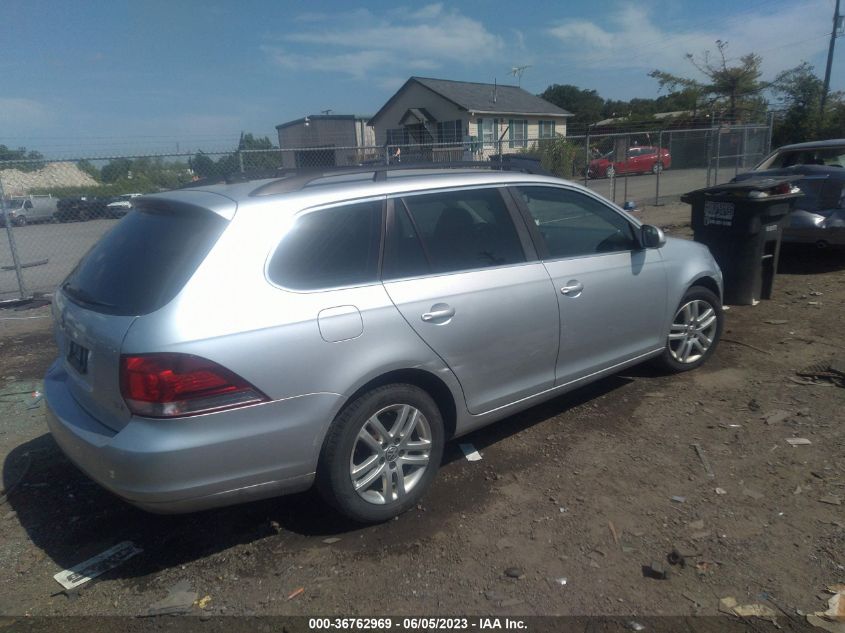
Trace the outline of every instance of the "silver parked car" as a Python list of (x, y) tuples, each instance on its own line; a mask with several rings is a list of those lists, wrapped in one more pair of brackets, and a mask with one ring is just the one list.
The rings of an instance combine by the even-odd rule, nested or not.
[(721, 272), (704, 245), (665, 237), (658, 228), (640, 224), (613, 204), (577, 184), (545, 176), (485, 169), (369, 169), (315, 176), (302, 175), (156, 194), (133, 199), (134, 209), (92, 249), (57, 290), (52, 307), (60, 355), (45, 378), (49, 426), (61, 449), (90, 477), (129, 502), (153, 512), (184, 512), (305, 490), (314, 485), (342, 513), (363, 522), (383, 521), (415, 505), (432, 481), (441, 461), (444, 442), (646, 359), (657, 359), (671, 371), (697, 368), (713, 353), (722, 331)]

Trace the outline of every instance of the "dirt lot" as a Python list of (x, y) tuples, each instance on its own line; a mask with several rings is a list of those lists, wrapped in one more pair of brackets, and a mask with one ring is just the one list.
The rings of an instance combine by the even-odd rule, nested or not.
[[(785, 252), (774, 298), (755, 307), (732, 307), (727, 313), (726, 337), (707, 367), (680, 376), (662, 376), (643, 366), (544, 404), (466, 437), (484, 455), (481, 462), (467, 462), (455, 442), (448, 446), (444, 465), (433, 489), (418, 508), (389, 523), (364, 529), (341, 522), (311, 494), (185, 516), (155, 516), (136, 510), (91, 483), (64, 458), (45, 429), (43, 404), (30, 410), (31, 394), (54, 355), (46, 309), (0, 312), (0, 453), (3, 462), (3, 486), (11, 491), (0, 512), (0, 614), (15, 617), (30, 615), (137, 615), (179, 590), (197, 598), (191, 614), (480, 614), (717, 615), (720, 598), (732, 596), (741, 604), (758, 603), (794, 618), (826, 608), (825, 587), (845, 581), (845, 391), (824, 380), (803, 382), (795, 372), (816, 362), (845, 357), (845, 253), (810, 251)], [(53, 575), (123, 540), (132, 540), (145, 551), (75, 592), (63, 594)], [(645, 220), (671, 227), (672, 234), (688, 235), (686, 206), (645, 209)], [(643, 568), (675, 549), (685, 556), (685, 566), (672, 566), (668, 580), (646, 577)], [(809, 443), (792, 447), (787, 438), (806, 438)]]

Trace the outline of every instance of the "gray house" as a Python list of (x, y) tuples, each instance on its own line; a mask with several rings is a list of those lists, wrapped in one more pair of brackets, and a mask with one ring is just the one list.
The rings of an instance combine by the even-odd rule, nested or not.
[(429, 147), (435, 161), (441, 153), (443, 161), (458, 159), (465, 149), (470, 149), (478, 159), (498, 152), (500, 139), (503, 153), (529, 148), (535, 140), (566, 136), (566, 122), (571, 113), (516, 86), (457, 81), (418, 77), (411, 77), (384, 105), (369, 121), (368, 125), (375, 128), (375, 140), (378, 145), (420, 145)]
[(281, 124), (276, 126), (280, 149), (287, 150), (282, 152), (283, 168), (300, 168), (354, 165), (371, 158), (372, 150), (361, 149), (367, 147), (372, 148), (375, 144), (375, 137), (373, 129), (367, 125), (369, 116), (321, 114), (308, 116)]

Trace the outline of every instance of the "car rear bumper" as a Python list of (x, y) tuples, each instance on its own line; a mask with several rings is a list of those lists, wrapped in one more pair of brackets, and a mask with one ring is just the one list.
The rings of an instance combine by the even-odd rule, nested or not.
[(302, 491), (310, 487), (313, 482), (317, 459), (325, 430), (342, 402), (342, 397), (336, 394), (312, 394), (216, 413), (172, 420), (158, 420), (134, 417), (118, 433), (107, 427), (87, 413), (74, 399), (67, 386), (67, 374), (61, 362), (56, 362), (47, 373), (44, 384), (48, 426), (60, 448), (90, 478), (128, 502), (149, 511), (163, 513), (188, 512)]
[(790, 227), (783, 230), (782, 241), (786, 243), (813, 244), (835, 246), (845, 246), (845, 228), (836, 227), (830, 228), (794, 228)]

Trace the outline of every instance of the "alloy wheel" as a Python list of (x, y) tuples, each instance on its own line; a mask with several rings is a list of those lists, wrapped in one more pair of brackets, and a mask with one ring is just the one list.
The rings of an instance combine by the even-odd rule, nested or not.
[(370, 503), (380, 505), (400, 500), (414, 489), (429, 467), (432, 447), (432, 432), (428, 421), (420, 410), (408, 404), (395, 404), (383, 408), (368, 418), (359, 431), (350, 455), (349, 472), (353, 488), (361, 498)]
[(680, 363), (695, 363), (712, 347), (718, 326), (717, 316), (714, 307), (705, 300), (696, 299), (686, 303), (679, 308), (673, 320), (668, 338), (669, 350), (673, 358)]

